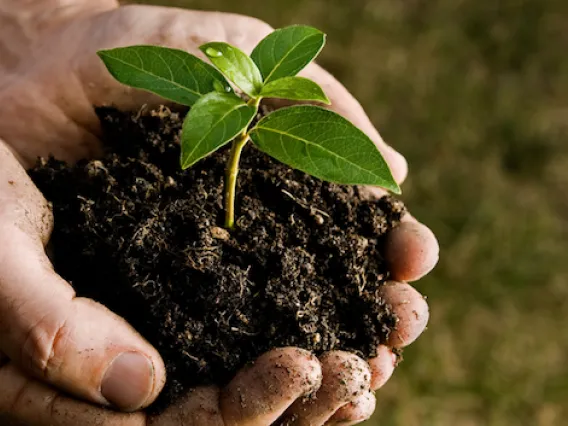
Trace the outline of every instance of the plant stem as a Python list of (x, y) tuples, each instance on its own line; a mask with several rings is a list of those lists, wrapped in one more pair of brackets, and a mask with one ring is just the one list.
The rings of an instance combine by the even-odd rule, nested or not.
[(250, 106), (253, 106), (258, 109), (259, 106), (262, 99), (262, 97), (258, 96), (260, 97), (252, 98), (246, 103)]
[(226, 169), (224, 202), (225, 206), (225, 227), (230, 230), (235, 228), (235, 204), (236, 184), (239, 171), (239, 162), (242, 151), (249, 139), (249, 134), (245, 131), (233, 142), (228, 164)]

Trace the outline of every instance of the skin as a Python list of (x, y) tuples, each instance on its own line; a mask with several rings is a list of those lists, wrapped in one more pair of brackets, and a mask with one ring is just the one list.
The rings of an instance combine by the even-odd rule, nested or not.
[[(156, 399), (166, 379), (163, 363), (158, 353), (122, 319), (94, 301), (76, 297), (71, 287), (53, 271), (45, 250), (54, 223), (48, 204), (23, 171), (39, 157), (51, 154), (68, 162), (100, 153), (98, 122), (91, 105), (114, 105), (123, 109), (139, 109), (143, 104), (152, 107), (161, 103), (156, 97), (121, 86), (106, 73), (95, 54), (98, 49), (137, 44), (154, 44), (180, 48), (201, 56), (197, 46), (208, 41), (226, 41), (250, 53), (255, 44), (272, 30), (267, 24), (249, 17), (143, 6), (118, 7), (115, 1), (63, 0), (0, 0), (0, 260), (0, 424), (41, 426), (94, 425), (117, 426), (246, 426), (262, 426), (277, 422), (299, 425), (355, 424), (369, 417), (375, 406), (373, 391), (384, 385), (393, 372), (396, 358), (387, 346), (380, 346), (378, 358), (366, 362), (349, 353), (335, 351), (317, 358), (298, 348), (279, 348), (261, 356), (255, 363), (241, 371), (225, 388), (203, 387), (192, 390), (179, 402), (157, 417), (148, 416), (142, 410)], [(423, 299), (410, 285), (398, 281), (414, 281), (429, 272), (437, 262), (438, 246), (433, 233), (410, 217), (386, 240), (385, 257), (390, 261), (394, 281), (382, 294), (401, 318), (388, 343), (394, 348), (410, 344), (425, 328), (429, 309)], [(405, 159), (384, 143), (357, 101), (332, 76), (314, 64), (302, 73), (322, 85), (337, 111), (350, 119), (375, 141), (389, 163), (399, 184), (408, 173)], [(110, 373), (128, 387), (125, 393), (105, 379)]]

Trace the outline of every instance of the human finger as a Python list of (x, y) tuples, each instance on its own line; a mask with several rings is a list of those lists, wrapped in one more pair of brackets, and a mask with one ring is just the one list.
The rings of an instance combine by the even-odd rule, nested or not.
[(0, 368), (0, 424), (8, 426), (24, 425), (33, 426), (136, 426), (146, 426), (146, 418), (144, 414), (138, 413), (131, 414), (114, 412), (101, 407), (77, 400), (62, 394), (58, 391), (40, 382), (28, 378), (12, 363)]
[(376, 390), (380, 388), (389, 380), (393, 373), (397, 362), (397, 357), (390, 348), (384, 345), (379, 345), (376, 357), (372, 358), (367, 361), (371, 369), (371, 390)]
[(32, 375), (72, 394), (96, 403), (112, 405), (119, 409), (132, 411), (148, 405), (157, 397), (165, 380), (165, 369), (158, 352), (123, 320), (102, 306), (90, 300), (76, 297), (71, 287), (53, 271), (40, 243), (18, 227), (0, 226), (3, 243), (0, 247), (0, 349), (15, 363)]
[(309, 352), (298, 348), (279, 348), (271, 351), (263, 355), (253, 364), (241, 370), (233, 380), (222, 390), (220, 404), (226, 426), (250, 426), (269, 425), (276, 421), (294, 401), (317, 390), (321, 384), (322, 374), (322, 368), (316, 357)]
[(385, 259), (388, 263), (392, 279), (399, 281), (415, 281), (421, 278), (427, 274), (434, 268), (438, 261), (439, 257), (439, 246), (436, 238), (432, 231), (424, 225), (414, 220), (408, 220), (402, 222), (399, 226), (389, 231), (385, 238), (384, 253)]
[(225, 426), (219, 403), (220, 399), (220, 391), (218, 387), (214, 386), (207, 386), (198, 388), (191, 390), (183, 397), (170, 406), (156, 417), (150, 417), (148, 421), (148, 426)]
[(348, 426), (360, 423), (370, 418), (375, 411), (376, 403), (375, 395), (372, 392), (368, 391), (359, 396), (353, 401), (338, 409), (326, 424), (326, 426)]
[(340, 408), (349, 403), (356, 400), (370, 389), (371, 374), (369, 367), (365, 361), (353, 354), (341, 351), (334, 351), (324, 354), (320, 359), (322, 369), (323, 379), (321, 387), (316, 393), (314, 397), (296, 401), (284, 415), (285, 424), (301, 426), (317, 426), (324, 425)]
[(398, 320), (394, 328), (389, 335), (386, 342), (387, 347), (399, 348), (407, 346), (416, 340), (425, 329), (429, 318), (429, 309), (424, 297), (409, 284), (402, 282), (391, 281), (382, 286), (379, 290), (379, 295), (391, 308)]

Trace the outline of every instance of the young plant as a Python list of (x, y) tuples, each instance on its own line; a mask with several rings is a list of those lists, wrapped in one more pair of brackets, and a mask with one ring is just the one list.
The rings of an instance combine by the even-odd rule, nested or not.
[[(235, 47), (223, 42), (211, 42), (199, 47), (215, 67), (184, 51), (156, 46), (135, 46), (98, 51), (98, 54), (111, 74), (121, 83), (151, 92), (169, 100), (191, 107), (184, 121), (181, 136), (181, 168), (186, 169), (230, 142), (232, 146), (226, 170), (226, 178), (224, 184), (225, 226), (231, 230), (235, 224), (235, 192), (241, 152), (250, 139), (261, 151), (290, 166), (324, 180), (338, 183), (381, 186), (397, 193), (401, 192), (385, 161), (375, 145), (364, 133), (343, 117), (327, 109), (311, 105), (294, 106), (277, 110), (261, 118), (255, 125), (251, 125), (259, 110), (259, 105), (264, 98), (277, 98), (295, 101), (308, 101), (329, 104), (329, 100), (319, 85), (308, 79), (296, 76), (306, 66), (315, 59), (325, 44), (325, 34), (314, 28), (306, 26), (292, 26), (274, 31), (259, 43), (250, 56)], [(229, 81), (243, 93), (237, 96)]]

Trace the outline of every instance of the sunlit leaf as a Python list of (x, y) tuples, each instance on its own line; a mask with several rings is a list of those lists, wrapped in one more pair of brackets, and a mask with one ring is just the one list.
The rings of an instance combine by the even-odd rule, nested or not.
[(246, 129), (256, 114), (256, 108), (248, 105), (241, 99), (233, 94), (225, 94), (213, 92), (202, 97), (191, 109), (185, 119), (182, 130), (181, 143), (182, 150), (181, 163), (183, 169), (187, 168), (223, 146), (232, 140), (245, 129)]
[(256, 65), (251, 58), (239, 49), (226, 43), (220, 42), (212, 42), (202, 45), (200, 48), (217, 68), (229, 79), (244, 92), (251, 97), (256, 97), (261, 91), (263, 84), (262, 76)]
[(301, 101), (316, 101), (329, 104), (329, 100), (319, 85), (308, 79), (300, 77), (284, 77), (284, 78), (273, 81), (264, 86), (261, 93), (261, 96), (269, 98), (276, 98)]
[(294, 76), (317, 57), (325, 44), (326, 35), (313, 27), (305, 26), (291, 26), (274, 31), (259, 43), (252, 53), (251, 57), (258, 67), (264, 78), (265, 84), (284, 77)]
[(126, 85), (154, 93), (166, 99), (182, 104), (191, 106), (202, 96), (215, 90), (231, 91), (230, 86), (221, 73), (210, 65), (185, 51), (155, 46), (133, 46), (99, 51), (98, 54), (114, 78)]
[(376, 185), (386, 188), (396, 193), (400, 191), (385, 160), (372, 140), (345, 118), (331, 111), (316, 106), (295, 106), (279, 110), (263, 118), (254, 128), (251, 133), (251, 138), (258, 148), (269, 155), (286, 164), (323, 180), (346, 184)]

